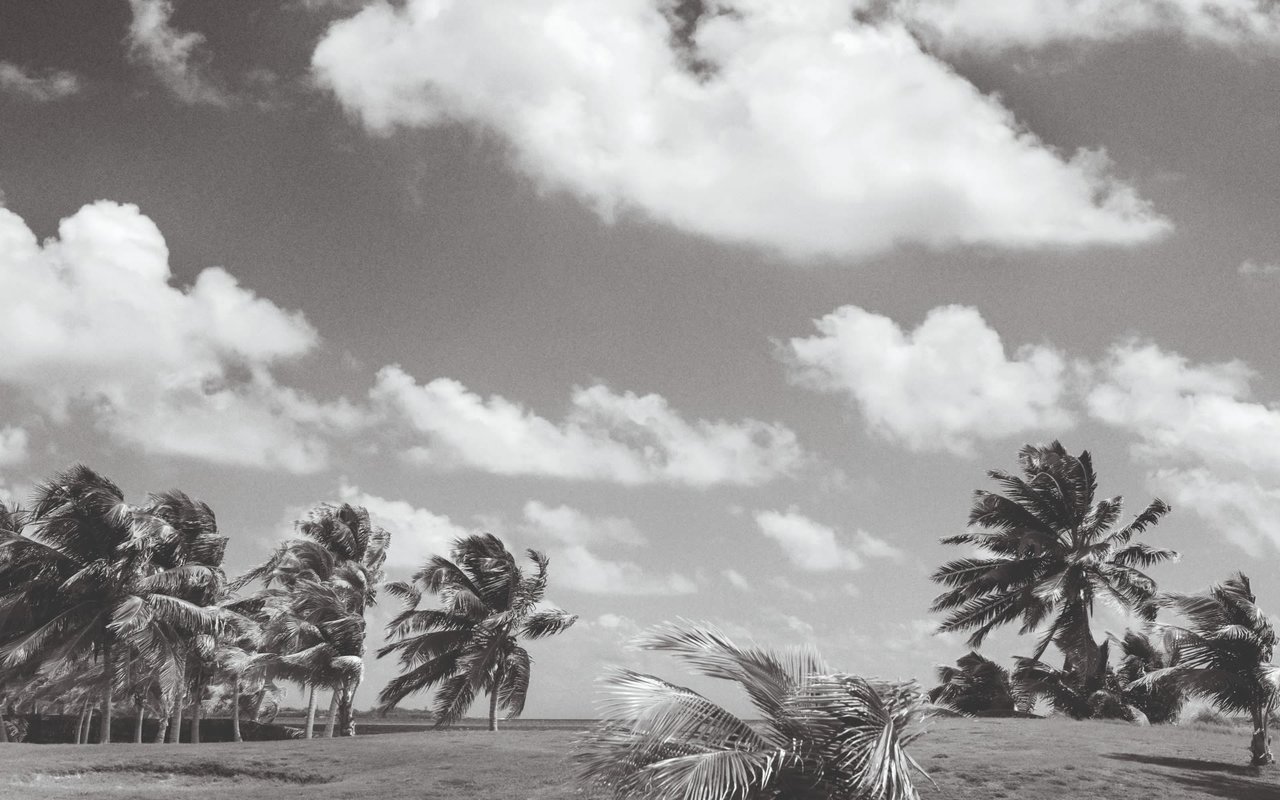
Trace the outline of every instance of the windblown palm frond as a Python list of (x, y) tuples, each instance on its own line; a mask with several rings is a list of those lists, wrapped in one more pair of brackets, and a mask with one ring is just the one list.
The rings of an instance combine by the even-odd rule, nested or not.
[(931, 702), (967, 715), (1001, 713), (1012, 712), (1016, 707), (1009, 670), (973, 651), (957, 659), (956, 666), (943, 665), (936, 670), (940, 684), (928, 692), (928, 698)]
[(856, 676), (829, 672), (817, 654), (807, 650), (778, 653), (756, 647), (738, 647), (724, 634), (708, 626), (684, 623), (664, 625), (636, 640), (640, 648), (671, 651), (706, 676), (732, 681), (744, 689), (764, 721), (761, 726), (752, 726), (699, 693), (650, 675), (620, 669), (607, 676), (601, 723), (581, 743), (575, 757), (584, 783), (618, 798), (725, 800), (750, 800), (785, 797), (800, 800), (836, 800), (846, 798), (897, 800), (918, 797), (911, 774), (925, 774), (904, 749), (919, 735), (927, 704), (914, 684), (875, 683)]
[(1019, 454), (1022, 476), (995, 470), (988, 473), (1003, 493), (976, 491), (966, 533), (942, 539), (942, 543), (975, 547), (980, 553), (944, 564), (931, 577), (948, 589), (936, 597), (931, 610), (946, 613), (940, 632), (970, 631), (969, 645), (977, 648), (995, 628), (1020, 621), (1022, 634), (1044, 630), (1032, 660), (1039, 660), (1051, 642), (1066, 654), (1068, 668), (1091, 671), (1098, 656), (1098, 645), (1090, 632), (1090, 617), (1098, 599), (1148, 620), (1155, 619), (1157, 585), (1143, 570), (1178, 557), (1176, 552), (1131, 541), (1156, 523), (1171, 509), (1157, 498), (1127, 525), (1115, 529), (1121, 511), (1121, 497), (1095, 501), (1097, 481), (1088, 451), (1074, 457), (1057, 441), (1047, 446), (1026, 445)]

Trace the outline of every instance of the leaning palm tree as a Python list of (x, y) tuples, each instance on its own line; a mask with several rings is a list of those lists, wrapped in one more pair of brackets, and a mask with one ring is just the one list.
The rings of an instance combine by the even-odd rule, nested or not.
[[(437, 726), (447, 726), (461, 719), (480, 691), (489, 693), (489, 730), (496, 731), (498, 707), (506, 709), (508, 718), (519, 716), (523, 709), (529, 687), (531, 660), (518, 639), (538, 639), (565, 631), (578, 617), (558, 609), (538, 609), (547, 588), (549, 558), (535, 550), (526, 551), (534, 566), (533, 575), (526, 575), (498, 537), (484, 533), (455, 540), (450, 559), (435, 555), (407, 582), (390, 583), (386, 590), (404, 601), (405, 609), (387, 625), (388, 636), (397, 640), (379, 650), (379, 658), (397, 652), (403, 673), (388, 683), (378, 697), (384, 714), (408, 695), (438, 686), (433, 709)], [(439, 597), (442, 608), (419, 608), (427, 595)]]
[(1089, 629), (1095, 599), (1107, 601), (1150, 622), (1156, 616), (1156, 583), (1143, 570), (1177, 557), (1177, 553), (1132, 540), (1157, 522), (1171, 509), (1158, 498), (1126, 525), (1114, 529), (1121, 512), (1121, 497), (1094, 501), (1097, 481), (1088, 451), (1072, 457), (1057, 441), (1048, 446), (1026, 445), (1018, 455), (1023, 476), (996, 470), (987, 474), (1003, 488), (1003, 494), (977, 490), (965, 533), (942, 539), (943, 544), (977, 547), (980, 554), (955, 560), (940, 567), (931, 578), (950, 588), (933, 600), (932, 611), (946, 613), (940, 632), (972, 631), (968, 644), (976, 649), (995, 628), (1021, 620), (1021, 634), (1044, 630), (1032, 659), (1038, 661), (1052, 642), (1066, 655), (1065, 670), (1093, 674), (1100, 651)]
[(1167, 629), (1157, 638), (1156, 632), (1126, 631), (1124, 637), (1116, 640), (1120, 649), (1121, 659), (1116, 669), (1116, 676), (1124, 688), (1125, 700), (1142, 711), (1152, 725), (1176, 722), (1186, 701), (1186, 693), (1174, 681), (1165, 681), (1155, 685), (1146, 685), (1139, 682), (1146, 674), (1169, 668), (1180, 662), (1181, 652), (1177, 632)]
[[(300, 619), (319, 613), (326, 618), (331, 629), (338, 625), (336, 617), (346, 617), (341, 634), (325, 644), (332, 645), (340, 638), (337, 652), (324, 651), (333, 668), (328, 676), (318, 676), (314, 669), (305, 670), (290, 678), (313, 690), (319, 685), (333, 689), (330, 719), (338, 718), (341, 736), (354, 735), (353, 699), (363, 675), (365, 609), (374, 604), (384, 576), (383, 567), (390, 542), (390, 533), (372, 523), (367, 510), (360, 506), (321, 504), (296, 526), (301, 536), (282, 543), (264, 563), (252, 569), (233, 584), (236, 589), (261, 580), (265, 594), (277, 586), (298, 597), (282, 602), (278, 595), (272, 602), (278, 611), (295, 601), (311, 603), (307, 611), (295, 615)], [(314, 640), (300, 643), (302, 650), (320, 643)], [(281, 656), (297, 655), (302, 651), (278, 652)], [(331, 606), (327, 611), (320, 609), (326, 602)]]
[(784, 797), (793, 800), (905, 800), (919, 797), (912, 781), (912, 772), (925, 773), (904, 749), (922, 733), (920, 725), (927, 713), (923, 697), (913, 684), (886, 684), (831, 671), (816, 654), (806, 650), (777, 653), (755, 647), (740, 647), (712, 627), (670, 623), (650, 631), (637, 642), (643, 649), (671, 651), (705, 676), (732, 681), (744, 688), (761, 722), (751, 725), (694, 691), (650, 675), (620, 669), (607, 678), (608, 697), (602, 708), (603, 721), (584, 739), (576, 756), (582, 782), (619, 800), (770, 800)]
[(1201, 595), (1169, 594), (1162, 599), (1163, 604), (1181, 614), (1186, 620), (1186, 626), (1162, 626), (1176, 637), (1179, 659), (1174, 665), (1147, 673), (1136, 684), (1140, 686), (1157, 687), (1170, 682), (1190, 695), (1206, 699), (1224, 713), (1250, 713), (1253, 729), (1250, 749), (1252, 765), (1259, 766), (1273, 763), (1269, 732), (1272, 713), (1280, 699), (1280, 666), (1270, 663), (1277, 640), (1276, 632), (1267, 617), (1258, 607), (1247, 576), (1238, 574)]
[(937, 668), (939, 684), (927, 694), (931, 702), (968, 715), (1009, 713), (1015, 710), (1015, 700), (1008, 670), (974, 651), (958, 658), (955, 666), (942, 665)]

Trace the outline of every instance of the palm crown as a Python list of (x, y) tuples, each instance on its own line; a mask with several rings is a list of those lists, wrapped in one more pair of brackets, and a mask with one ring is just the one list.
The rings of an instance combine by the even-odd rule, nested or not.
[(1078, 659), (1086, 673), (1096, 666), (1097, 648), (1088, 627), (1095, 600), (1101, 598), (1151, 621), (1156, 614), (1156, 582), (1142, 570), (1177, 557), (1173, 550), (1155, 548), (1133, 540), (1165, 515), (1170, 508), (1158, 498), (1126, 525), (1115, 528), (1121, 512), (1121, 497), (1094, 501), (1098, 483), (1088, 451), (1072, 457), (1057, 441), (1048, 446), (1027, 445), (1018, 453), (1022, 476), (994, 470), (987, 474), (1003, 488), (1003, 494), (976, 490), (967, 532), (941, 540), (945, 544), (974, 546), (980, 553), (942, 565), (931, 578), (950, 588), (935, 599), (931, 610), (948, 613), (939, 631), (972, 631), (968, 644), (977, 648), (994, 628), (1021, 620), (1021, 634), (1036, 631), (1047, 623), (1034, 658), (1039, 659), (1051, 641), (1067, 654), (1068, 668)]

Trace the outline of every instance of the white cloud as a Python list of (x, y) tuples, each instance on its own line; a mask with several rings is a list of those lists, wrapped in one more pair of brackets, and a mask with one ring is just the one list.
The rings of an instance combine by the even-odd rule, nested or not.
[(170, 24), (174, 9), (170, 0), (129, 0), (132, 15), (127, 38), (130, 59), (148, 67), (160, 82), (179, 100), (185, 103), (224, 106), (229, 104), (231, 98), (206, 75), (207, 54), (203, 49), (205, 37), (200, 33), (179, 31)]
[(769, 579), (769, 585), (783, 594), (789, 595), (808, 603), (812, 603), (817, 601), (818, 597), (817, 593), (811, 590), (795, 584), (783, 575), (775, 575)]
[(988, 51), (1009, 48), (1035, 48), (1058, 42), (1114, 42), (1149, 33), (1179, 34), (1192, 41), (1231, 47), (1280, 45), (1280, 10), (1269, 0), (897, 0), (895, 12), (920, 31), (931, 44), (945, 49), (970, 49)]
[(1249, 551), (1258, 553), (1258, 543), (1269, 539), (1280, 547), (1280, 408), (1252, 399), (1252, 370), (1241, 361), (1195, 365), (1179, 354), (1164, 351), (1154, 345), (1131, 342), (1115, 346), (1098, 368), (1095, 383), (1087, 397), (1088, 412), (1096, 419), (1134, 434), (1138, 438), (1133, 450), (1135, 457), (1151, 466), (1150, 479), (1156, 491), (1167, 492), (1175, 504), (1196, 513)]
[(339, 489), (340, 501), (367, 508), (373, 522), (381, 526), (391, 534), (392, 545), (388, 551), (388, 567), (394, 569), (418, 570), (432, 555), (450, 556), (454, 540), (467, 536), (472, 532), (453, 522), (447, 515), (439, 515), (401, 500), (390, 500), (364, 491), (343, 481)]
[(439, 378), (421, 386), (397, 366), (382, 368), (372, 393), (375, 402), (393, 416), (404, 418), (423, 441), (406, 452), (413, 461), (443, 469), (469, 468), (500, 475), (527, 475), (580, 480), (601, 480), (630, 485), (662, 482), (702, 488), (722, 484), (755, 486), (795, 472), (804, 459), (793, 432), (783, 426), (748, 419), (738, 422), (697, 420), (688, 423), (659, 395), (618, 394), (601, 385), (574, 389), (571, 410), (562, 423), (553, 422), (496, 394), (486, 400), (452, 379)]
[(1160, 235), (1171, 227), (1130, 186), (1113, 177), (1105, 153), (1085, 149), (1066, 157), (1026, 130), (1006, 108), (922, 48), (905, 26), (891, 19), (874, 26), (856, 23), (853, 0), (814, 0), (801, 4), (761, 0), (712, 3), (689, 40), (705, 70), (689, 68), (689, 55), (673, 44), (670, 4), (643, 0), (408, 0), (402, 3), (377, 2), (331, 27), (312, 55), (317, 80), (372, 131), (468, 123), (504, 136), (516, 167), (546, 187), (571, 192), (609, 219), (628, 209), (701, 236), (776, 250), (797, 258), (865, 256), (909, 241), (935, 247), (971, 244), (1023, 247), (1137, 243)]
[(13, 466), (25, 462), (28, 457), (29, 438), (26, 430), (20, 427), (10, 425), (0, 428), (0, 467)]
[(647, 541), (630, 520), (614, 517), (594, 518), (577, 509), (568, 506), (550, 507), (537, 501), (529, 501), (524, 507), (520, 531), (534, 538), (550, 542), (547, 552), (552, 561), (555, 585), (585, 593), (623, 595), (684, 594), (697, 592), (697, 585), (683, 574), (652, 575), (635, 562), (602, 557), (592, 547), (640, 546)]
[(906, 332), (891, 319), (853, 306), (844, 306), (815, 322), (820, 335), (790, 340), (783, 353), (796, 384), (812, 389), (845, 395), (858, 408), (870, 431), (918, 451), (948, 451), (960, 455), (971, 455), (976, 441), (1001, 438), (1047, 429), (1056, 432), (1073, 425), (1071, 415), (1062, 407), (1066, 367), (1064, 359), (1050, 347), (1025, 345), (1009, 358), (997, 332), (990, 328), (976, 309), (959, 305), (933, 308), (915, 331)]
[(901, 552), (884, 541), (861, 530), (852, 537), (845, 536), (833, 528), (811, 519), (792, 507), (783, 512), (769, 510), (756, 512), (754, 518), (761, 532), (767, 537), (777, 542), (792, 563), (806, 571), (858, 570), (863, 567), (865, 558), (900, 558)]
[(0, 383), (15, 387), (59, 424), (76, 417), (88, 418), (113, 437), (147, 452), (189, 456), (221, 463), (283, 468), (300, 473), (324, 468), (329, 457), (325, 433), (360, 425), (362, 413), (344, 403), (322, 404), (276, 383), (270, 370), (276, 363), (297, 359), (315, 348), (318, 335), (300, 313), (288, 312), (240, 286), (228, 272), (216, 267), (202, 271), (188, 290), (171, 286), (167, 246), (158, 228), (134, 206), (102, 201), (84, 207), (60, 223), (58, 237), (41, 244), (20, 217), (0, 207), (0, 349)]
[(1251, 277), (1270, 277), (1280, 274), (1280, 264), (1265, 262), (1256, 262), (1252, 260), (1246, 260), (1238, 267), (1238, 274)]
[(18, 65), (0, 60), (0, 91), (38, 102), (50, 102), (60, 100), (75, 94), (81, 90), (82, 84), (78, 76), (69, 72), (57, 70), (37, 73)]
[(722, 571), (722, 576), (735, 588), (741, 591), (748, 592), (751, 588), (749, 581), (740, 573), (733, 569), (729, 568)]

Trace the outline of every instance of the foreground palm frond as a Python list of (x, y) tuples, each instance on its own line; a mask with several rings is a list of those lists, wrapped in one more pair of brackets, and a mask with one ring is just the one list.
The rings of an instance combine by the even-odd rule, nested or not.
[(642, 649), (671, 651), (706, 676), (732, 681), (745, 690), (763, 721), (752, 726), (694, 690), (630, 670), (618, 670), (607, 676), (601, 723), (582, 740), (576, 757), (582, 782), (610, 793), (616, 800), (749, 800), (784, 797), (794, 800), (833, 800), (851, 798), (902, 800), (918, 797), (911, 774), (924, 772), (904, 749), (923, 731), (920, 724), (927, 714), (925, 700), (915, 685), (874, 682), (854, 675), (831, 673), (812, 651), (775, 652), (756, 647), (740, 647), (713, 627), (683, 623), (662, 626), (636, 640)]

